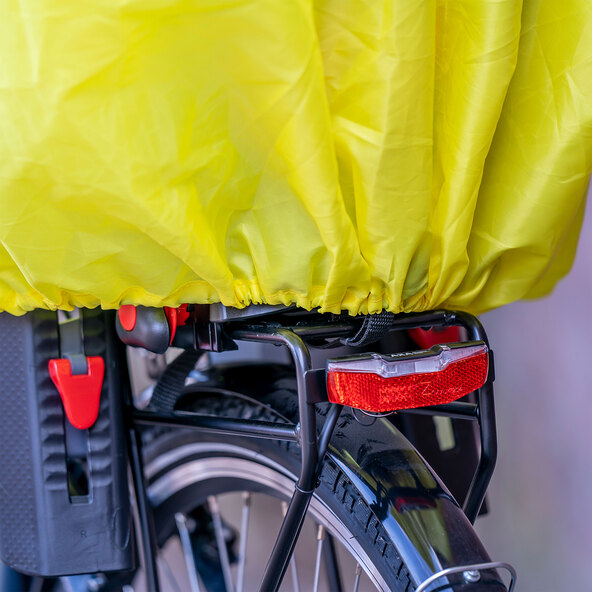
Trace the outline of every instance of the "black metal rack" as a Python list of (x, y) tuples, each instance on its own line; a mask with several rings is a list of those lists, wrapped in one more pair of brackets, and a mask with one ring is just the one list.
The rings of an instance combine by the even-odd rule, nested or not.
[[(341, 410), (339, 405), (334, 404), (318, 437), (314, 404), (327, 399), (323, 389), (324, 381), (317, 378), (321, 370), (313, 370), (306, 340), (352, 335), (356, 328), (354, 321), (337, 317), (333, 323), (280, 324), (275, 317), (273, 322), (262, 324), (260, 318), (243, 321), (239, 318), (217, 324), (217, 332), (223, 323), (225, 337), (235, 341), (251, 341), (284, 345), (290, 350), (297, 380), (299, 422), (297, 426), (281, 425), (260, 421), (215, 417), (180, 411), (168, 412), (137, 410), (128, 396), (127, 408), (130, 454), (140, 524), (143, 561), (150, 590), (159, 591), (155, 559), (155, 543), (141, 460), (141, 444), (136, 428), (137, 424), (159, 426), (180, 426), (202, 430), (212, 430), (232, 436), (274, 439), (298, 442), (302, 452), (301, 472), (264, 575), (260, 590), (271, 591), (277, 590), (283, 578), (299, 534), (321, 470), (326, 451)], [(493, 357), (490, 352), (490, 368), (487, 382), (478, 390), (477, 403), (456, 402), (438, 406), (409, 410), (405, 412), (445, 416), (477, 421), (480, 429), (481, 455), (463, 509), (470, 521), (474, 523), (484, 499), (496, 463), (497, 447), (493, 387)], [(424, 313), (395, 315), (391, 330), (453, 326), (464, 326), (470, 340), (488, 342), (487, 336), (479, 320), (467, 313), (440, 310)]]

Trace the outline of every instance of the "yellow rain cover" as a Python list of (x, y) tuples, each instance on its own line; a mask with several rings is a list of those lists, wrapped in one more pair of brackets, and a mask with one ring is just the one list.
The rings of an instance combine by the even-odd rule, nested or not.
[(0, 308), (16, 314), (38, 307), (152, 305), (217, 302), (239, 307), (252, 303), (292, 304), (334, 312), (418, 311), (442, 306), (480, 312), (520, 298), (544, 295), (569, 270), (574, 254), (592, 162), (592, 5), (589, 0), (91, 0), (4, 0), (0, 5)]

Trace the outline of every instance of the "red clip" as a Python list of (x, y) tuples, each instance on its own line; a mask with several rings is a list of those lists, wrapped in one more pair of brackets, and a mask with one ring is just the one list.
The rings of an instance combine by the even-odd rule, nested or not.
[(424, 349), (428, 349), (436, 345), (448, 343), (459, 342), (460, 340), (460, 328), (457, 326), (449, 326), (451, 327), (439, 328), (435, 328), (427, 330), (418, 328), (409, 330), (408, 334), (418, 346)]
[(66, 359), (51, 359), (48, 364), (50, 376), (60, 394), (66, 415), (73, 426), (78, 429), (86, 429), (92, 426), (98, 418), (100, 397), (104, 375), (104, 360), (100, 357), (86, 357), (88, 374), (72, 375), (70, 361)]

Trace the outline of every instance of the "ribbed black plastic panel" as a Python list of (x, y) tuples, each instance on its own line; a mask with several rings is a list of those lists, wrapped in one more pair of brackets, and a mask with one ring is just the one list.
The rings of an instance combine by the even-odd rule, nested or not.
[(88, 496), (75, 499), (68, 487), (65, 419), (60, 397), (48, 373), (48, 360), (60, 357), (57, 316), (54, 312), (36, 311), (19, 318), (4, 314), (0, 315), (0, 493), (0, 559), (17, 570), (37, 575), (50, 576), (131, 569), (132, 563), (129, 503), (127, 487), (125, 443), (121, 414), (120, 392), (113, 316), (98, 310), (83, 312), (84, 347), (86, 356), (102, 356), (105, 360), (105, 374), (98, 421), (88, 430)]
[[(39, 452), (39, 438), (32, 426), (37, 413), (37, 402), (29, 396), (36, 391), (35, 377), (36, 373), (35, 347), (31, 319), (1, 314), (0, 319), (0, 531), (0, 556), (4, 562), (22, 571), (37, 572), (40, 566), (39, 527), (36, 487), (39, 476), (35, 477), (34, 467), (40, 468), (40, 463), (34, 458)], [(53, 314), (54, 322), (46, 327), (45, 354), (56, 356), (58, 345), (55, 318)], [(38, 323), (43, 324), (41, 317)]]
[[(30, 405), (37, 401), (37, 406), (40, 446), (44, 487), (48, 491), (55, 490), (63, 493), (63, 485), (67, 480), (64, 435), (64, 416), (60, 396), (49, 376), (48, 369), (48, 363), (50, 359), (60, 357), (57, 327), (57, 315), (51, 312), (37, 311), (24, 317), (31, 322), (31, 329), (33, 350), (32, 355), (35, 365), (33, 377), (35, 388), (29, 393)], [(11, 370), (16, 373), (19, 369), (18, 365)]]

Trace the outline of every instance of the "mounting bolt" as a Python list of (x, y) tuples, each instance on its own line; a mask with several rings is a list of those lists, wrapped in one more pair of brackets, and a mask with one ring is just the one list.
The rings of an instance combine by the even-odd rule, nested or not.
[(481, 578), (480, 573), (478, 570), (469, 570), (463, 572), (463, 576), (464, 580), (468, 583), (474, 583), (478, 582)]
[(302, 447), (302, 440), (301, 427), (300, 422), (298, 422), (294, 429), (298, 446)]

